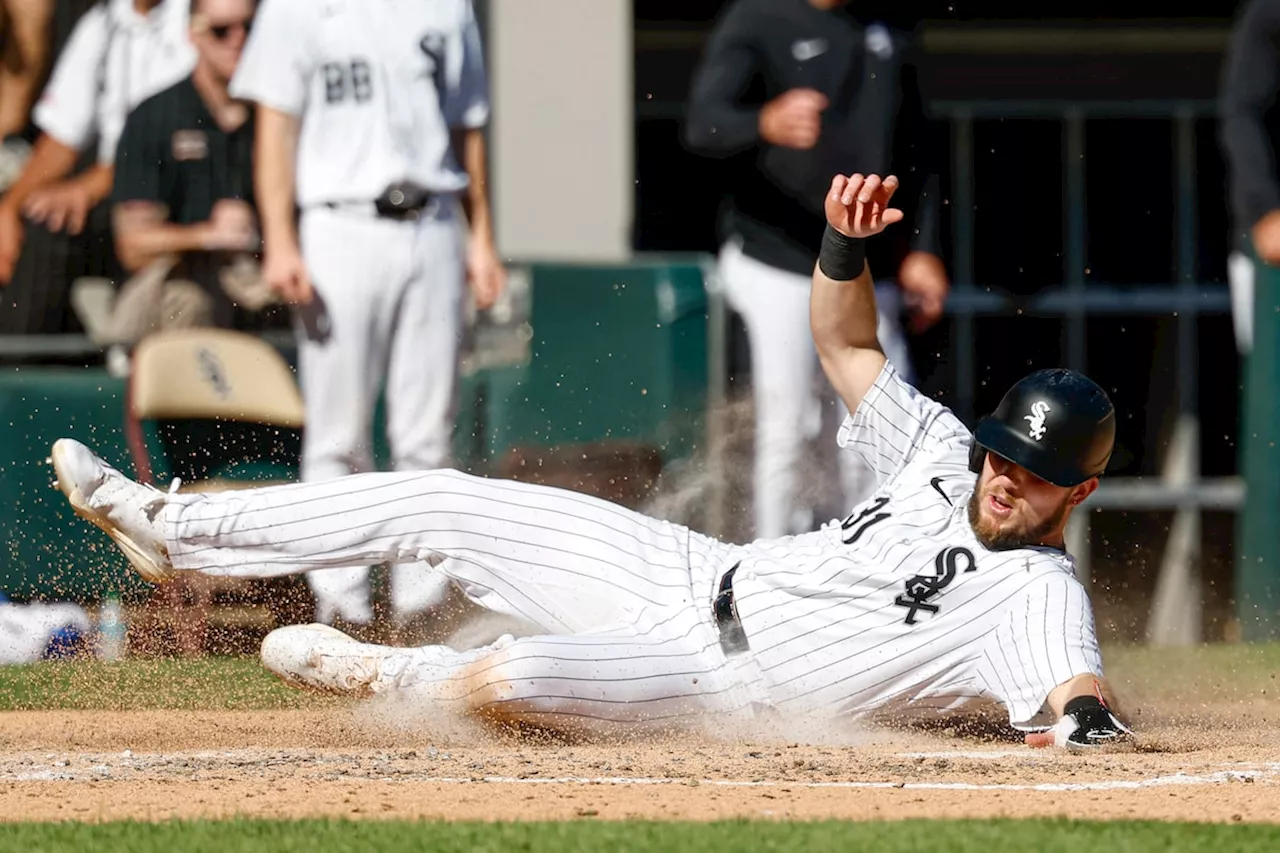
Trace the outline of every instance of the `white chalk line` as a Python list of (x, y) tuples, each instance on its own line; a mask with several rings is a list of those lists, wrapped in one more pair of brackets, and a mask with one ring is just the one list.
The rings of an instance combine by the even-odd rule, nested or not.
[(992, 750), (990, 751), (967, 751), (910, 752), (898, 753), (896, 757), (907, 758), (938, 758), (993, 759), (1010, 758), (1031, 759), (1039, 757), (1035, 754), (1024, 750)]
[(549, 778), (488, 776), (471, 778), (457, 777), (441, 777), (425, 778), (420, 781), (447, 784), (495, 783), (500, 784), (561, 784), (631, 786), (668, 785), (727, 787), (733, 788), (876, 789), (992, 791), (1035, 791), (1054, 792), (1122, 790), (1176, 786), (1240, 783), (1246, 780), (1269, 782), (1278, 772), (1223, 771), (1206, 775), (1176, 774), (1139, 780), (1109, 780), (1079, 783), (1048, 783), (1026, 784), (996, 783), (854, 781), (813, 782), (774, 780), (697, 780), (695, 784), (690, 779), (629, 777), (553, 777)]
[[(1062, 792), (1132, 790), (1163, 787), (1251, 783), (1273, 784), (1280, 775), (1280, 763), (1201, 774), (1178, 773), (1144, 779), (1059, 783), (1000, 783), (857, 781), (747, 780), (701, 779), (670, 777), (535, 777), (485, 776), (451, 777), (420, 776), (412, 779), (384, 777), (370, 777), (359, 780), (373, 782), (409, 782), (454, 785), (471, 784), (633, 786), (675, 785), (732, 788), (802, 789), (882, 789), (972, 791), (1019, 791)], [(0, 778), (10, 782), (55, 781), (110, 781), (109, 768), (99, 765), (91, 768), (88, 776), (60, 769), (44, 768), (18, 773), (0, 774)]]
[[(1276, 773), (1221, 772), (1201, 776), (1181, 774), (1138, 780), (1111, 780), (1077, 783), (1048, 783), (1026, 784), (998, 783), (851, 781), (820, 782), (765, 780), (729, 780), (627, 777), (559, 777), (549, 778), (488, 776), (482, 777), (420, 777), (412, 779), (372, 778), (346, 781), (456, 785), (475, 784), (612, 786), (616, 787), (672, 785), (736, 788), (795, 789), (891, 789), (914, 790), (1072, 792), (1126, 790), (1180, 786), (1255, 783), (1272, 784)], [(10, 775), (6, 782), (114, 781), (102, 776), (88, 778), (50, 772), (36, 772)]]

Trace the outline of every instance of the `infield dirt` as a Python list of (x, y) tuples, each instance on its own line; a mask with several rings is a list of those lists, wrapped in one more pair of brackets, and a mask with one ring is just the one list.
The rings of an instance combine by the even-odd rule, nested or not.
[(1280, 758), (1272, 699), (1231, 697), (1184, 703), (1179, 711), (1138, 704), (1130, 712), (1141, 733), (1135, 751), (1102, 755), (1073, 755), (1027, 748), (984, 715), (971, 716), (962, 730), (913, 727), (846, 732), (794, 731), (730, 737), (726, 734), (577, 744), (485, 732), (457, 723), (418, 718), (374, 704), (259, 711), (7, 711), (0, 734), (0, 820), (98, 820), (251, 816), (284, 818), (313, 816), (500, 820), (649, 818), (702, 820), (733, 817), (869, 819), (1050, 816), (1217, 821), (1280, 822)]

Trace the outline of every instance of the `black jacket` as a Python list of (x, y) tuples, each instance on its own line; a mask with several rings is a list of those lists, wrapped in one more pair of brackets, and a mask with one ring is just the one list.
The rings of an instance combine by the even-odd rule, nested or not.
[(1224, 65), (1218, 102), (1219, 132), (1228, 172), (1230, 202), (1238, 246), (1243, 247), (1248, 230), (1268, 211), (1280, 209), (1280, 173), (1277, 169), (1277, 144), (1280, 139), (1280, 106), (1276, 103), (1280, 88), (1280, 0), (1251, 0), (1242, 9), (1234, 25)]
[[(806, 275), (812, 272), (824, 228), (823, 199), (834, 173), (895, 173), (902, 183), (893, 201), (908, 217), (868, 245), (872, 271), (878, 277), (893, 276), (906, 251), (921, 250), (941, 255), (938, 227), (940, 151), (925, 116), (919, 84), (913, 34), (858, 20), (856, 1), (831, 11), (818, 10), (806, 0), (735, 0), (717, 21), (695, 73), (682, 136), (687, 147), (702, 154), (733, 159), (724, 230), (742, 239), (744, 254), (775, 267)], [(829, 99), (818, 144), (808, 151), (769, 145), (758, 136), (758, 111), (763, 104), (790, 89), (815, 88)]]

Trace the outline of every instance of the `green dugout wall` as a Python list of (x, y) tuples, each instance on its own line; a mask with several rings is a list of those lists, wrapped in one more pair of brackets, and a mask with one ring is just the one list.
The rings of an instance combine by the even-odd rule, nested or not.
[[(638, 441), (657, 448), (667, 461), (695, 452), (705, 439), (708, 392), (708, 300), (704, 283), (703, 257), (641, 259), (618, 265), (536, 264), (523, 269), (529, 283), (528, 313), (514, 322), (527, 342), (527, 357), (476, 368), (463, 378), (454, 449), (459, 468), (486, 473), (513, 447), (551, 447), (607, 441)], [(52, 485), (52, 471), (45, 462), (52, 442), (63, 435), (83, 440), (127, 473), (132, 473), (123, 431), (124, 382), (97, 368), (3, 365), (0, 374), (0, 589), (15, 598), (54, 597), (93, 602), (107, 589), (123, 590), (127, 598), (144, 595), (150, 587), (135, 577), (108, 538), (75, 516)], [(245, 480), (296, 475), (296, 458), (282, 470), (260, 465), (237, 466), (221, 472)], [(381, 465), (386, 466), (386, 445), (379, 435), (374, 451)], [(381, 433), (380, 406), (374, 432)]]

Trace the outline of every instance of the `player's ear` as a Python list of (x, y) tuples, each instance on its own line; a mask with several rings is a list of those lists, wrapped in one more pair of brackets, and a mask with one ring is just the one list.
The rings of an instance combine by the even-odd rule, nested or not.
[(1099, 482), (1098, 477), (1093, 477), (1078, 485), (1073, 488), (1068, 502), (1072, 506), (1078, 505), (1086, 499), (1098, 488)]

